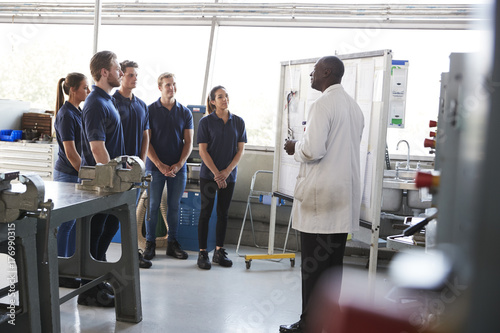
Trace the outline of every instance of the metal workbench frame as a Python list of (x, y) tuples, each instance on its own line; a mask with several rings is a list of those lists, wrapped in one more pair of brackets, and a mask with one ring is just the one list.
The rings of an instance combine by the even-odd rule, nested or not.
[[(94, 280), (95, 284), (105, 279), (112, 284), (115, 292), (115, 304), (116, 320), (126, 322), (137, 323), (142, 320), (142, 312), (139, 273), (136, 217), (135, 212), (136, 197), (138, 189), (134, 189), (119, 193), (105, 193), (77, 190), (74, 183), (50, 182), (45, 182), (45, 200), (52, 199), (54, 206), (49, 220), (27, 218), (37, 224), (37, 236), (36, 234), (38, 275), (42, 332), (56, 333), (61, 331), (60, 312), (60, 304), (89, 288), (82, 287), (59, 300), (58, 276), (77, 277)], [(98, 213), (107, 213), (117, 216), (121, 225), (121, 258), (116, 262), (103, 262), (93, 259), (89, 250), (91, 217)], [(57, 240), (55, 229), (63, 223), (73, 219), (78, 219), (76, 224), (77, 228), (76, 253), (70, 258), (58, 258), (57, 251)], [(47, 263), (44, 262), (46, 227), (46, 223), (50, 223), (47, 251)]]

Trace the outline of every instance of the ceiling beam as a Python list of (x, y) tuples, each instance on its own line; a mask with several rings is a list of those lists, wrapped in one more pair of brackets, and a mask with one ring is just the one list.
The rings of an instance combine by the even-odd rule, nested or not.
[[(214, 18), (220, 26), (283, 27), (349, 28), (414, 29), (475, 29), (477, 22), (482, 20), (483, 6), (471, 4), (461, 5), (440, 5), (436, 4), (416, 5), (386, 4), (271, 4), (267, 3), (257, 4), (233, 3), (170, 3), (166, 4), (148, 3), (102, 3), (101, 24), (106, 25), (167, 25), (212, 26)], [(73, 24), (82, 24), (86, 25), (94, 23), (95, 6), (91, 3), (0, 3), (0, 23)]]

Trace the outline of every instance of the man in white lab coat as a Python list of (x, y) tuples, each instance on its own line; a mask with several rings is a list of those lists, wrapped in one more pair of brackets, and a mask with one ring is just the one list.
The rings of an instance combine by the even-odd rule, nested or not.
[(294, 194), (293, 213), (293, 228), (301, 232), (302, 313), (300, 321), (291, 325), (280, 325), (280, 332), (306, 332), (306, 328), (311, 296), (318, 281), (325, 271), (335, 268), (341, 271), (347, 235), (358, 227), (361, 201), (360, 170), (360, 145), (364, 122), (362, 111), (353, 98), (346, 93), (340, 83), (344, 72), (343, 62), (334, 55), (318, 59), (311, 74), (311, 87), (322, 92), (321, 96), (312, 104), (308, 114), (303, 138), (299, 141), (287, 139), (284, 148), (289, 155), (293, 155), (295, 160), (301, 163)]

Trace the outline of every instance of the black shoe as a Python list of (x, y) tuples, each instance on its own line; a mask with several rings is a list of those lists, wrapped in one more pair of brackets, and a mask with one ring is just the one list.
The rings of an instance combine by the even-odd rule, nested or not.
[(148, 269), (149, 268), (152, 266), (152, 262), (151, 261), (144, 258), (141, 250), (138, 251), (139, 259), (139, 267), (142, 268)]
[(208, 270), (211, 268), (211, 264), (209, 259), (207, 251), (200, 251), (199, 254), (197, 264), (199, 268)]
[(111, 295), (114, 295), (114, 290), (112, 286), (109, 282), (100, 282), (96, 287), (100, 290), (102, 290), (106, 292)]
[(215, 263), (219, 263), (218, 264), (224, 267), (231, 267), (233, 263), (232, 262), (231, 260), (227, 258), (227, 253), (225, 249), (223, 248), (219, 248), (219, 249), (214, 251), (213, 260), (211, 260)]
[(63, 277), (59, 277), (59, 287), (69, 288), (71, 289), (75, 289), (80, 287), (81, 283), (80, 279)]
[(115, 301), (114, 296), (109, 294), (106, 290), (100, 289), (96, 286), (84, 292), (78, 296), (77, 303), (80, 305), (100, 307), (115, 307)]
[(174, 257), (178, 259), (186, 259), (188, 258), (188, 254), (184, 251), (181, 248), (179, 243), (175, 240), (176, 241), (169, 241), (167, 242), (167, 246), (166, 255)]
[(301, 321), (299, 321), (295, 323), (290, 325), (280, 325), (280, 329), (279, 332), (284, 333), (298, 333), (305, 332), (304, 323)]
[(155, 242), (146, 241), (146, 249), (144, 250), (143, 257), (148, 260), (152, 260), (155, 256), (155, 252), (156, 244)]

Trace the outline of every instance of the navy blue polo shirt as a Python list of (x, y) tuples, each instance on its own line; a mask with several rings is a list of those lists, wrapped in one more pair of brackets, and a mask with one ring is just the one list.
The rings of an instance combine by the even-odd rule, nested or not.
[[(247, 138), (244, 120), (240, 117), (229, 112), (229, 118), (226, 124), (214, 112), (200, 119), (198, 128), (197, 139), (197, 143), (207, 143), (207, 151), (211, 157), (215, 165), (219, 171), (228, 167), (236, 154), (239, 142), (247, 142)], [(200, 178), (213, 180), (214, 176), (207, 166), (202, 162), (200, 173)], [(226, 180), (226, 182), (236, 182), (237, 174), (237, 168), (236, 166)]]
[(131, 99), (122, 96), (117, 89), (113, 96), (115, 99), (115, 103), (120, 115), (122, 124), (125, 147), (125, 154), (131, 156), (139, 156), (142, 148), (143, 132), (149, 129), (149, 112), (145, 103), (140, 99), (133, 95)]
[(75, 170), (68, 159), (63, 144), (64, 141), (74, 141), (76, 150), (80, 155), (81, 151), (81, 139), (82, 117), (81, 110), (68, 101), (66, 101), (57, 113), (54, 125), (57, 140), (59, 148), (58, 154), (58, 158), (55, 164), (55, 170), (71, 175), (78, 176), (78, 170)]
[(93, 90), (88, 96), (85, 102), (82, 112), (82, 165), (94, 166), (96, 163), (90, 148), (90, 142), (95, 141), (104, 141), (110, 159), (113, 159), (124, 154), (124, 141), (120, 116), (114, 104), (114, 98), (107, 93), (102, 89), (94, 85)]
[[(153, 147), (157, 155), (161, 162), (170, 166), (178, 162), (181, 157), (184, 144), (184, 130), (193, 129), (193, 117), (191, 111), (176, 101), (175, 105), (169, 110), (162, 105), (159, 97), (157, 101), (149, 105), (149, 123), (151, 132), (150, 139), (150, 143)], [(151, 171), (159, 171), (152, 161), (148, 158), (146, 162), (146, 170)], [(178, 172), (186, 172), (186, 167), (184, 164)]]

